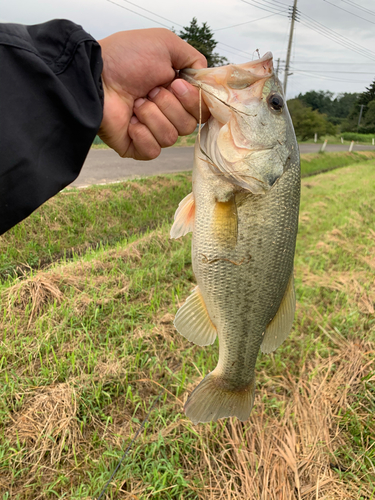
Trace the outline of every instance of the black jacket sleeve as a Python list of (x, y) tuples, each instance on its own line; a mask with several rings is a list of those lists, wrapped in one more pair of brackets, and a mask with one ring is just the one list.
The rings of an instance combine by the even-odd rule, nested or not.
[(40, 25), (26, 26), (15, 24), (0, 24), (0, 235), (26, 217), (43, 203), (73, 181), (78, 175), (102, 120), (103, 104), (103, 94), (101, 78), (102, 64), (100, 45), (79, 26), (67, 20), (55, 20)]

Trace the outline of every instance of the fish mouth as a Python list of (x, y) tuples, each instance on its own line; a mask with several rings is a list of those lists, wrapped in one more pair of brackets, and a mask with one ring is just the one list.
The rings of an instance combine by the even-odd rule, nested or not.
[(267, 78), (273, 75), (273, 57), (271, 52), (267, 52), (263, 57), (253, 61), (237, 65), (233, 64), (218, 67), (197, 69), (187, 68), (180, 70), (179, 76), (193, 85), (203, 88), (207, 86), (226, 86), (233, 89), (242, 89), (248, 87), (253, 83), (261, 79)]

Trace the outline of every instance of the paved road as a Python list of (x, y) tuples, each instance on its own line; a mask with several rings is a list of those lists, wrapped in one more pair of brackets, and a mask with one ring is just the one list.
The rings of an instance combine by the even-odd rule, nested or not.
[[(82, 187), (94, 184), (104, 184), (141, 176), (146, 176), (186, 171), (191, 170), (193, 163), (194, 147), (177, 147), (164, 149), (159, 157), (151, 161), (138, 161), (130, 159), (122, 159), (114, 151), (107, 149), (91, 149), (86, 159), (80, 175), (72, 185), (76, 187)], [(301, 144), (300, 149), (301, 153), (311, 153), (318, 152), (321, 146), (320, 144)], [(327, 145), (326, 152), (339, 151), (348, 151), (348, 145)], [(355, 145), (353, 151), (371, 150), (375, 151), (375, 147)]]

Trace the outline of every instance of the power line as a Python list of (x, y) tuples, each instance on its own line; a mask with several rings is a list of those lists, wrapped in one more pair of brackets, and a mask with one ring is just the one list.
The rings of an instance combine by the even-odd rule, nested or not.
[(375, 16), (375, 12), (361, 6), (352, 1), (348, 0), (340, 0), (363, 11), (370, 14)]
[[(245, 0), (241, 0), (242, 2), (250, 5), (265, 11), (275, 14), (283, 15), (282, 12), (284, 12), (284, 11), (278, 12), (274, 10), (270, 10), (272, 9), (276, 9), (276, 6), (270, 6), (266, 4), (266, 6), (262, 3), (259, 2), (255, 0), (252, 0), (252, 3), (249, 2)], [(287, 12), (286, 8), (285, 11), (286, 12)]]
[(352, 45), (369, 53), (374, 56), (375, 56), (375, 52), (371, 51), (368, 49), (356, 43), (331, 29), (326, 27), (326, 26), (319, 22), (315, 20), (306, 14), (303, 14), (303, 17), (305, 17), (309, 19), (312, 23), (317, 25), (321, 27), (323, 29), (327, 31), (331, 34), (343, 40)]
[(253, 54), (247, 53), (249, 52), (243, 51), (241, 50), (226, 44), (222, 42), (218, 42), (218, 44), (223, 45), (225, 46), (233, 49), (243, 53), (247, 55), (249, 57), (253, 57)]
[(348, 62), (338, 62), (324, 61), (326, 62), (320, 61), (294, 61), (294, 64), (309, 64), (307, 65), (314, 64), (321, 64), (340, 65), (346, 65), (344, 66), (353, 65), (358, 65), (363, 66), (364, 63)]
[(314, 78), (322, 79), (326, 80), (344, 82), (361, 84), (368, 83), (368, 81), (363, 81), (365, 80), (359, 81), (346, 79), (331, 77), (322, 75), (318, 75), (305, 72), (306, 71), (297, 70), (293, 70), (295, 74), (305, 75)]
[[(325, 71), (325, 73), (330, 73), (349, 74), (360, 74), (373, 75), (375, 74), (375, 70), (374, 72), (364, 72), (346, 71)], [(301, 70), (304, 71), (306, 73), (320, 73), (319, 71), (309, 70), (303, 70), (305, 69)], [(294, 65), (292, 69), (293, 70), (299, 70), (298, 68), (294, 68)]]
[(340, 45), (361, 55), (375, 61), (375, 53), (357, 44), (355, 44), (341, 35), (338, 34), (332, 30), (328, 29), (323, 25), (314, 20), (306, 20), (301, 18), (297, 20), (303, 25), (307, 27)]
[(222, 28), (214, 29), (211, 31), (218, 31), (228, 29), (235, 27), (241, 26), (247, 24), (257, 22), (262, 20), (273, 16), (277, 14), (278, 13), (275, 13), (268, 16), (265, 16), (261, 18), (256, 19), (241, 23), (224, 27)]
[(177, 23), (176, 23), (169, 19), (159, 15), (154, 12), (142, 7), (137, 4), (132, 2), (129, 0), (121, 0), (123, 1), (132, 5), (133, 5), (138, 8), (152, 14), (153, 15), (169, 22), (173, 24), (171, 25), (176, 25), (181, 27), (183, 28), (185, 27), (181, 25)]
[[(234, 55), (238, 57), (240, 57), (246, 60), (247, 62), (249, 59), (249, 57), (246, 57), (242, 55), (227, 49), (221, 48), (220, 50), (227, 52)], [(221, 44), (221, 42), (218, 42), (218, 44)], [(236, 50), (238, 50), (237, 48)]]
[[(315, 20), (314, 19), (298, 10), (296, 20), (307, 27), (315, 31), (350, 50), (352, 50), (368, 58), (375, 60), (375, 53), (367, 49), (339, 34)], [(256, 0), (251, 0), (251, 3), (245, 0), (241, 0), (243, 2), (269, 12), (274, 12), (274, 10), (268, 10), (277, 8), (269, 1), (263, 0), (262, 3)], [(303, 19), (307, 17), (307, 20)]]
[(119, 7), (131, 12), (139, 16), (147, 19), (153, 22), (169, 29), (171, 27), (164, 24), (150, 18), (128, 8), (115, 2), (111, 0), (107, 0), (107, 2), (111, 3), (118, 6)]
[[(159, 15), (152, 11), (139, 6), (136, 4), (128, 0), (122, 0), (143, 10), (149, 13), (169, 22), (173, 25), (177, 25), (183, 28), (185, 27), (180, 24), (175, 22), (174, 21)], [(109, 2), (122, 8), (138, 15), (156, 23), (164, 27), (170, 28), (171, 27), (166, 25), (141, 14), (111, 0), (106, 0)], [(218, 44), (231, 48), (239, 52), (246, 54), (248, 60), (248, 57), (252, 57), (254, 55), (237, 48), (218, 41)], [(245, 58), (245, 57), (240, 54), (237, 54), (231, 51), (226, 49), (221, 49), (227, 52)], [(260, 21), (257, 19), (250, 22)], [(264, 17), (270, 17), (269, 15)]]
[(369, 20), (351, 12), (343, 8), (338, 6), (338, 5), (332, 3), (327, 0), (323, 0), (327, 3), (333, 6), (350, 14), (363, 20), (370, 22), (371, 24), (375, 24), (375, 22)]

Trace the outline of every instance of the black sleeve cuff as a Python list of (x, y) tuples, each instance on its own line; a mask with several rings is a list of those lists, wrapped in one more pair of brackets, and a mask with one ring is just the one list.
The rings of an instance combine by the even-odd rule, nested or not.
[(103, 105), (103, 92), (101, 79), (102, 65), (100, 45), (79, 26), (67, 20), (55, 20), (39, 25), (25, 26), (14, 24), (0, 24), (0, 137), (0, 235), (26, 217), (43, 203), (73, 181), (78, 176), (89, 149), (102, 121)]

